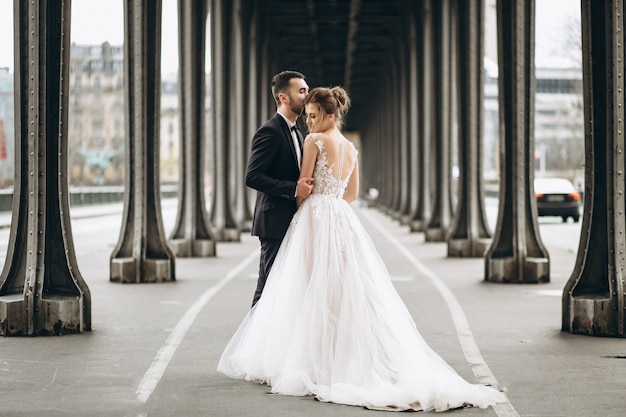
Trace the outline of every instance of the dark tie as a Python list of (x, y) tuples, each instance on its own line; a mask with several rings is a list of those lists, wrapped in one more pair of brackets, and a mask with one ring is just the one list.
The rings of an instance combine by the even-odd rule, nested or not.
[(299, 165), (300, 165), (301, 156), (302, 154), (300, 137), (300, 133), (296, 125), (295, 125), (291, 127), (292, 138), (294, 139), (294, 145), (296, 149), (297, 157)]

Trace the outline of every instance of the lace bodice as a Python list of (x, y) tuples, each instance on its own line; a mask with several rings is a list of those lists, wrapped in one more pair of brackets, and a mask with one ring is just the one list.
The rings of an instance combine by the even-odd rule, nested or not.
[[(319, 150), (319, 156), (316, 162), (313, 175), (315, 185), (311, 194), (319, 194), (335, 196), (339, 198), (343, 197), (352, 173), (355, 164), (347, 168), (347, 175), (343, 175), (346, 170), (343, 165), (345, 142), (340, 143), (339, 154), (338, 160), (340, 165), (337, 170), (337, 177), (333, 176), (333, 171), (335, 167), (335, 163), (330, 162), (324, 149), (324, 144), (323, 140), (316, 138), (315, 143)], [(357, 150), (350, 146), (354, 152), (356, 161)]]

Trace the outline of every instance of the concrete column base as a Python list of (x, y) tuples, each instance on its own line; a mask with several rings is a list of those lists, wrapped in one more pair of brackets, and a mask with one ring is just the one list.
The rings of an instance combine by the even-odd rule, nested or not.
[(200, 240), (178, 239), (173, 239), (168, 242), (176, 257), (209, 257), (216, 256), (216, 246), (215, 241), (206, 239)]
[(448, 257), (483, 257), (491, 244), (491, 238), (479, 238), (477, 239), (452, 239), (448, 241)]
[[(77, 296), (49, 295), (39, 301), (33, 314), (28, 314), (28, 299), (21, 294), (16, 294), (0, 297), (0, 336), (41, 336), (75, 334), (85, 332), (83, 320), (83, 297)], [(29, 325), (29, 317), (37, 317)], [(33, 326), (35, 322), (37, 327)]]
[(616, 326), (615, 317), (616, 314), (613, 300), (610, 298), (592, 294), (582, 296), (572, 297), (566, 294), (565, 297), (570, 297), (569, 302), (570, 313), (569, 316), (572, 321), (564, 322), (562, 330), (571, 333), (593, 336), (614, 337), (626, 337), (624, 326)]
[(446, 240), (447, 234), (447, 230), (445, 230), (441, 228), (430, 228), (425, 230), (425, 241), (430, 242), (443, 242)]
[(140, 261), (143, 262), (143, 268), (137, 268), (136, 264), (139, 260), (128, 258), (117, 258), (111, 260), (111, 266), (110, 281), (114, 282), (131, 283), (154, 282), (161, 282), (172, 281), (175, 279), (173, 273), (173, 261), (168, 259), (145, 259)]
[(410, 231), (411, 232), (413, 233), (418, 232), (423, 232), (424, 230), (424, 221), (422, 220), (413, 220), (409, 223)]
[(240, 233), (241, 233), (239, 229), (235, 228), (225, 228), (220, 231), (221, 238), (220, 241), (227, 242), (240, 242), (241, 240)]
[(488, 259), (488, 269), (485, 280), (490, 282), (511, 283), (542, 283), (549, 282), (549, 259), (545, 258), (526, 258), (520, 270), (517, 260), (513, 257)]

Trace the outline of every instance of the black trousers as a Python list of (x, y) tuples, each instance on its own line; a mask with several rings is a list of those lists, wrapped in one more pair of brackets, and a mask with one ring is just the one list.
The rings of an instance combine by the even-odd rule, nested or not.
[(266, 283), (267, 277), (273, 264), (282, 241), (282, 239), (270, 239), (259, 237), (261, 248), (259, 268), (259, 273), (256, 290), (254, 294), (252, 305), (253, 306), (257, 303), (261, 296), (263, 290)]

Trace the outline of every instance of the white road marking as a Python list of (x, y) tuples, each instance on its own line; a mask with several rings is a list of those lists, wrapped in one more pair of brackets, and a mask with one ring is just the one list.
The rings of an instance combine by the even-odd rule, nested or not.
[(541, 296), (560, 297), (564, 296), (563, 295), (563, 290), (561, 289), (541, 289), (537, 290), (529, 290), (521, 291), (527, 294), (537, 295)]
[[(452, 292), (438, 276), (430, 270), (420, 261), (397, 239), (377, 220), (366, 210), (362, 210), (358, 212), (368, 219), (372, 226), (386, 238), (406, 257), (408, 261), (430, 281), (440, 293), (449, 310), (452, 317), (460, 344), (467, 360), (476, 378), (482, 383), (495, 387), (499, 387), (499, 384), (484, 360), (478, 348), (467, 319), (460, 304)], [(508, 399), (506, 403), (498, 403), (494, 408), (497, 415), (501, 417), (520, 417)]]
[(138, 401), (146, 403), (162, 377), (175, 352), (199, 313), (217, 292), (242, 271), (253, 260), (258, 256), (259, 251), (256, 249), (234, 268), (223, 278), (203, 293), (186, 312), (176, 325), (157, 354), (149, 369), (146, 372), (140, 383), (136, 392)]

